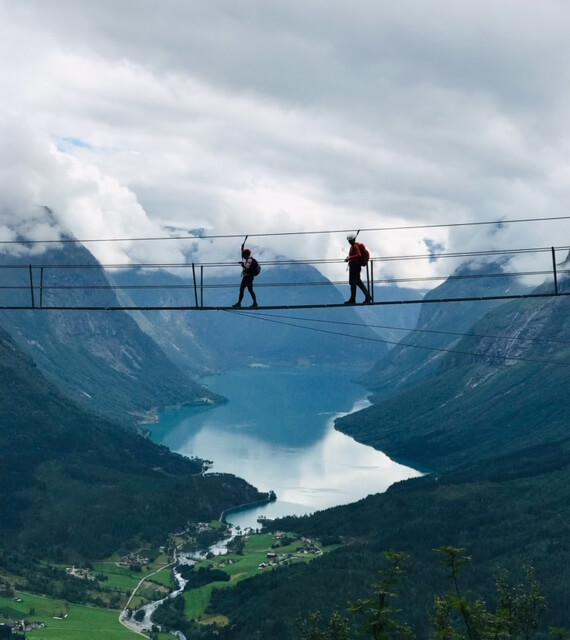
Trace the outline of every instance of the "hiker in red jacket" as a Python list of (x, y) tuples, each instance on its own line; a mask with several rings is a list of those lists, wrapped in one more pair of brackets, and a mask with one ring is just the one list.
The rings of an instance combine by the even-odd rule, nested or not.
[(363, 304), (370, 304), (372, 299), (368, 290), (361, 279), (361, 269), (363, 262), (363, 258), (359, 244), (356, 241), (356, 237), (353, 233), (347, 236), (350, 247), (349, 253), (345, 261), (348, 262), (349, 272), (350, 298), (343, 304), (356, 304), (356, 291), (357, 287), (364, 293), (365, 297)]

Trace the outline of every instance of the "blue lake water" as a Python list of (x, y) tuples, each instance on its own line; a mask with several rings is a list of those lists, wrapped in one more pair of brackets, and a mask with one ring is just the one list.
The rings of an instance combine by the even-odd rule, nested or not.
[(350, 381), (357, 373), (338, 368), (284, 368), (253, 366), (235, 370), (201, 381), (213, 391), (227, 397), (228, 404), (209, 409), (175, 408), (162, 412), (159, 422), (150, 426), (153, 440), (183, 455), (200, 457), (215, 462), (211, 471), (231, 473), (243, 478), (262, 491), (275, 490), (277, 502), (229, 514), (226, 519), (235, 525), (258, 527), (257, 518), (263, 516), (270, 518), (285, 515), (301, 515), (329, 507), (356, 501), (372, 493), (384, 492), (393, 482), (420, 475), (418, 471), (394, 462), (381, 452), (359, 443), (334, 429), (334, 419), (368, 405), (365, 388)]

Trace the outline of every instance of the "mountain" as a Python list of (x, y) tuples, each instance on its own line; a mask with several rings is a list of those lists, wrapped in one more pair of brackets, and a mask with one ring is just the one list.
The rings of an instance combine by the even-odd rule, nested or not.
[[(199, 306), (212, 307), (231, 307), (237, 297), (241, 273), (236, 265), (236, 274), (206, 273), (203, 282), (200, 277), (195, 291), (193, 279), (164, 271), (134, 270), (121, 269), (113, 273), (113, 280), (118, 287), (121, 303), (125, 306), (160, 306), (165, 310), (132, 312), (142, 330), (147, 332), (179, 366), (186, 367), (199, 361), (206, 371), (259, 362), (276, 362), (294, 365), (351, 363), (357, 360), (370, 366), (387, 352), (386, 345), (373, 330), (367, 327), (358, 313), (363, 305), (339, 309), (251, 310), (244, 306), (241, 310), (211, 311), (169, 311), (167, 307), (194, 306), (197, 297)], [(304, 264), (264, 265), (261, 275), (254, 280), (260, 306), (283, 305), (342, 304), (344, 298), (336, 287), (313, 267)], [(243, 305), (249, 304), (248, 292)]]
[(32, 298), (37, 309), (0, 309), (0, 326), (10, 334), (22, 350), (30, 356), (45, 375), (74, 402), (111, 418), (133, 424), (164, 405), (212, 403), (223, 400), (195, 382), (191, 377), (202, 369), (187, 361), (184, 372), (170, 360), (160, 348), (136, 323), (128, 314), (118, 311), (96, 311), (50, 310), (49, 306), (118, 306), (118, 301), (104, 271), (92, 255), (81, 245), (70, 243), (61, 248), (53, 247), (34, 259), (31, 268), (27, 263), (31, 258), (0, 254), (0, 276), (4, 285), (0, 292), (0, 306), (29, 306)]
[(0, 546), (54, 558), (102, 558), (120, 549), (138, 548), (142, 541), (158, 546), (163, 544), (168, 534), (184, 527), (187, 523), (215, 519), (226, 509), (266, 497), (244, 481), (228, 474), (201, 474), (203, 461), (180, 456), (132, 431), (85, 411), (65, 398), (7, 333), (0, 329), (0, 470)]
[[(372, 406), (337, 421), (337, 428), (397, 459), (412, 460), (421, 466), (442, 471), (461, 466), (472, 460), (489, 459), (499, 454), (512, 453), (530, 446), (554, 442), (566, 436), (570, 402), (564, 392), (570, 381), (570, 300), (566, 296), (530, 298), (510, 301), (489, 312), (471, 327), (466, 335), (456, 340), (452, 348), (441, 353), (437, 368), (433, 367), (431, 376), (425, 376), (413, 386), (396, 385), (393, 392), (374, 397)], [(405, 361), (399, 373), (400, 380), (413, 373)], [(560, 282), (560, 291), (568, 291), (569, 280)]]
[(425, 295), (426, 303), (422, 304), (415, 329), (400, 339), (398, 344), (361, 379), (373, 391), (378, 399), (402, 389), (408, 388), (425, 378), (429, 378), (439, 367), (447, 351), (455, 347), (465, 333), (470, 331), (477, 320), (505, 302), (501, 300), (479, 300), (443, 303), (428, 302), (432, 300), (450, 300), (466, 297), (475, 298), (525, 293), (530, 290), (511, 275), (496, 276), (502, 272), (503, 265), (499, 263), (477, 264), (466, 263), (462, 265), (443, 283)]

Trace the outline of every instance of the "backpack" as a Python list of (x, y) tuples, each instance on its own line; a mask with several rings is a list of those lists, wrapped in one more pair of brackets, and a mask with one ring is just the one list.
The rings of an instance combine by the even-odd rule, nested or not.
[(256, 259), (252, 257), (251, 260), (251, 265), (249, 269), (249, 271), (254, 277), (259, 275), (261, 272), (261, 267), (260, 265)]
[(360, 252), (361, 256), (360, 260), (361, 266), (365, 266), (368, 264), (370, 257), (370, 253), (366, 246), (362, 243), (358, 243), (358, 245)]

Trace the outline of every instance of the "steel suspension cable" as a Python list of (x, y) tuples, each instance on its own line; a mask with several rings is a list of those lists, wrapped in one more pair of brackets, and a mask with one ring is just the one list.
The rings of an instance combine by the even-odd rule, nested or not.
[[(527, 338), (519, 336), (504, 336), (488, 334), (479, 334), (437, 330), (430, 329), (398, 327), (383, 325), (351, 322), (291, 316), (270, 313), (263, 313), (263, 311), (257, 311), (255, 315), (270, 318), (279, 318), (307, 322), (312, 322), (320, 324), (330, 324), (359, 327), (372, 328), (378, 328), (399, 331), (404, 331), (408, 333), (424, 333), (473, 338), (487, 338), (511, 341), (521, 341), (539, 343), (566, 344), (570, 345), (570, 340), (534, 338)], [(397, 346), (400, 342), (394, 342)]]
[[(181, 240), (228, 239), (240, 239), (246, 236), (259, 238), (264, 237), (276, 237), (316, 235), (325, 234), (342, 234), (354, 232), (354, 228), (347, 229), (277, 232), (228, 234), (165, 236), (107, 238), (78, 239), (65, 237), (59, 240), (50, 239), (42, 240), (1, 240), (0, 244), (41, 244), (74, 243), (125, 242)], [(441, 223), (384, 227), (361, 228), (359, 232), (382, 232), (427, 229), (462, 227), (493, 225), (494, 226), (519, 223), (557, 221), (570, 219), (570, 216), (551, 216), (540, 218), (531, 218), (509, 219), (486, 221), (474, 221), (451, 223)]]
[(503, 356), (474, 352), (435, 347), (431, 347), (423, 345), (408, 344), (392, 341), (385, 339), (366, 336), (360, 336), (311, 327), (303, 325), (260, 317), (257, 313), (251, 313), (227, 309), (226, 312), (233, 313), (267, 322), (270, 322), (321, 333), (373, 342), (405, 346), (432, 351), (457, 354), (504, 361), (517, 361), (551, 365), (570, 366), (570, 362), (542, 360), (515, 356)]

